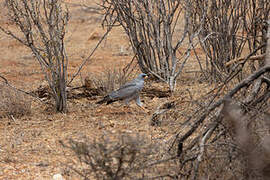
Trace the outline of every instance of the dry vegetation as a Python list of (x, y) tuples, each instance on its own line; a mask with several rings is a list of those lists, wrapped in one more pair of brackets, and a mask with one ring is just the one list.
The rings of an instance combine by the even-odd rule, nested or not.
[[(146, 82), (141, 98), (149, 113), (143, 112), (133, 104), (127, 108), (120, 103), (109, 105), (95, 105), (102, 96), (136, 76), (140, 70), (135, 60), (131, 47), (136, 48), (134, 44), (130, 44), (129, 38), (121, 27), (113, 27), (93, 55), (89, 56), (106, 32), (101, 25), (103, 17), (100, 13), (101, 7), (96, 4), (102, 1), (82, 0), (76, 1), (66, 0), (64, 4), (68, 7), (71, 18), (66, 29), (65, 39), (67, 55), (69, 59), (68, 78), (71, 79), (81, 65), (85, 65), (67, 89), (67, 113), (57, 113), (53, 107), (53, 94), (44, 79), (44, 73), (28, 49), (0, 31), (0, 75), (6, 78), (1, 78), (0, 87), (0, 179), (52, 179), (53, 175), (60, 174), (66, 179), (265, 179), (269, 179), (270, 155), (269, 135), (270, 131), (269, 114), (270, 81), (267, 75), (270, 63), (261, 63), (267, 58), (265, 25), (239, 26), (236, 14), (241, 12), (236, 10), (244, 4), (227, 4), (214, 15), (219, 16), (221, 12), (232, 8), (232, 24), (238, 27), (229, 33), (243, 35), (243, 38), (234, 37), (241, 45), (229, 44), (230, 49), (224, 49), (214, 53), (212, 49), (217, 49), (229, 43), (225, 40), (233, 34), (217, 35), (207, 39), (207, 28), (213, 31), (218, 23), (212, 20), (214, 4), (207, 6), (201, 1), (194, 1), (200, 6), (209, 8), (205, 15), (201, 9), (192, 8), (195, 12), (192, 17), (193, 29), (189, 27), (189, 33), (196, 32), (196, 49), (193, 43), (184, 41), (182, 46), (176, 44), (178, 51), (173, 54), (179, 57), (185, 65), (180, 74), (172, 93), (168, 84), (150, 78)], [(5, 14), (5, 4), (1, 1), (0, 25), (8, 26), (12, 31), (16, 30), (15, 24), (8, 24), (9, 20)], [(175, 33), (184, 31), (181, 22), (175, 26)], [(208, 19), (209, 26), (195, 23), (204, 18)], [(257, 2), (258, 8), (267, 7), (262, 0)], [(267, 12), (262, 12), (255, 17), (267, 18)], [(237, 53), (227, 54), (231, 49), (237, 49)], [(254, 34), (260, 37), (259, 42), (252, 38)], [(249, 10), (242, 14), (251, 12), (254, 7), (244, 7)], [(253, 17), (245, 17), (247, 23)], [(190, 3), (184, 7), (192, 7)], [(222, 40), (216, 41), (219, 36)], [(187, 48), (190, 54), (186, 55)], [(187, 62), (184, 57), (189, 57)], [(205, 53), (208, 53), (205, 61)]]
[(0, 90), (1, 88), (0, 95), (0, 100), (1, 98), (0, 105), (0, 117), (2, 118), (6, 117), (10, 117), (11, 119), (18, 118), (25, 115), (29, 115), (31, 112), (31, 103), (32, 99), (28, 96), (22, 92), (20, 92), (10, 87), (3, 83), (4, 84), (0, 84)]

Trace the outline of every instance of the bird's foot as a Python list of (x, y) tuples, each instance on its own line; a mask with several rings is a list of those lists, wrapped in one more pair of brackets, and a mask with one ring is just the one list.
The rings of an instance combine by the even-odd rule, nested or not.
[(142, 106), (137, 106), (140, 107), (145, 113), (149, 114), (147, 113), (150, 113), (150, 111)]

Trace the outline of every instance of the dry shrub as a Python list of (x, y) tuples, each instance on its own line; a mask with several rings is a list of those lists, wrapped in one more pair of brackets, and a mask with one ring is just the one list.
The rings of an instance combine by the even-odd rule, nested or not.
[[(104, 9), (105, 14), (104, 16), (103, 23), (104, 27), (110, 27), (115, 24), (120, 25), (128, 37), (139, 66), (140, 70), (145, 73), (150, 75), (156, 79), (167, 83), (171, 91), (175, 90), (177, 78), (182, 74), (185, 65), (190, 56), (190, 51), (195, 45), (194, 40), (198, 33), (197, 31), (191, 32), (190, 15), (190, 10), (191, 2), (186, 0), (158, 0), (160, 1), (152, 0), (143, 1), (123, 0), (103, 0), (101, 5)], [(178, 29), (180, 26), (183, 30)]]
[[(232, 62), (253, 52), (258, 48), (267, 42), (267, 38), (266, 34), (267, 30), (267, 21), (269, 18), (270, 7), (266, 0), (246, 0), (240, 1), (236, 0), (228, 1), (206, 0), (205, 1), (197, 0), (192, 2), (192, 10), (190, 18), (194, 30), (198, 30), (197, 29), (201, 23), (201, 29), (202, 28), (199, 35), (201, 48), (202, 48), (206, 56), (205, 61), (205, 70), (210, 74), (213, 81), (223, 81), (230, 72), (234, 70), (234, 66), (226, 64)], [(254, 57), (264, 54), (267, 48), (262, 47), (260, 51), (253, 53)], [(255, 71), (255, 61), (250, 61), (249, 65), (250, 65), (251, 72)], [(238, 76), (239, 81), (247, 75), (244, 72)], [(239, 61), (235, 61), (234, 63), (239, 63)]]
[(31, 99), (26, 95), (11, 88), (4, 84), (0, 84), (0, 117), (10, 116), (13, 117), (20, 117), (27, 114), (30, 114), (31, 110)]
[[(210, 94), (201, 98), (193, 109), (195, 113), (191, 113), (191, 118), (186, 120), (178, 131), (180, 137), (174, 142), (184, 142), (182, 159), (180, 162), (180, 179), (270, 179), (270, 158), (269, 127), (270, 119), (266, 113), (269, 112), (269, 89), (266, 83), (260, 84), (254, 83), (254, 86), (247, 82), (248, 86), (243, 88), (234, 93), (232, 102), (226, 100), (228, 96), (221, 94), (224, 92), (214, 93)], [(225, 102), (224, 109), (222, 109), (222, 104), (217, 105), (215, 109), (213, 108), (217, 103), (208, 103), (212, 96), (220, 96), (221, 102)], [(178, 143), (173, 143), (172, 152)], [(258, 92), (253, 90), (259, 87)], [(195, 105), (194, 100), (192, 103)]]
[[(105, 133), (100, 137), (91, 142), (87, 139), (81, 142), (81, 141), (70, 140), (68, 145), (66, 145), (61, 142), (62, 145), (70, 149), (74, 152), (80, 163), (74, 164), (73, 170), (85, 179), (93, 179), (91, 178), (100, 179), (140, 179), (159, 174), (154, 172), (158, 169), (156, 165), (160, 163), (153, 163), (157, 157), (156, 157), (160, 151), (160, 145), (156, 144), (150, 143), (143, 137), (138, 135), (133, 135), (125, 133), (115, 135), (111, 133)], [(164, 167), (162, 169), (164, 172)]]
[[(223, 108), (220, 109), (219, 123), (215, 124), (216, 117), (212, 114), (210, 119), (212, 125), (201, 129), (200, 128), (201, 134), (196, 137), (192, 137), (193, 139), (190, 143), (188, 140), (185, 144), (185, 148), (182, 163), (183, 165), (181, 171), (182, 174), (187, 174), (189, 175), (180, 177), (184, 179), (227, 179), (268, 180), (270, 177), (270, 156), (269, 125), (268, 123), (270, 119), (267, 114), (265, 116), (265, 110), (259, 111), (257, 107), (247, 112), (243, 103), (230, 99), (226, 99)], [(212, 128), (213, 135), (209, 136), (208, 135)], [(190, 162), (186, 163), (188, 159), (192, 159)]]
[[(31, 50), (35, 58), (39, 63), (46, 80), (51, 90), (55, 105), (55, 109), (59, 112), (67, 112), (67, 96), (66, 92), (67, 80), (68, 57), (66, 53), (65, 42), (66, 27), (70, 18), (68, 10), (62, 6), (62, 1), (60, 0), (47, 1), (25, 0), (6, 0), (5, 4), (8, 11), (5, 15), (9, 18), (9, 22), (0, 25), (0, 31), (16, 40)], [(13, 28), (5, 26), (12, 23), (15, 27)]]

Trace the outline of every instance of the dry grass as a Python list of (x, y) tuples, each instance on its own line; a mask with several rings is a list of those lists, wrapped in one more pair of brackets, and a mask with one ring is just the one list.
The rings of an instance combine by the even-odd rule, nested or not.
[(99, 90), (99, 94), (104, 95), (105, 95), (112, 91), (117, 89), (123, 85), (129, 80), (135, 76), (133, 74), (124, 72), (121, 68), (114, 68), (112, 69), (107, 69), (103, 72), (99, 74), (90, 74), (86, 77), (85, 82), (86, 88), (89, 89), (97, 89)]
[[(137, 135), (125, 133), (119, 134), (114, 134), (110, 132), (105, 132), (101, 137), (97, 138), (93, 141), (86, 139), (81, 142), (70, 139), (68, 145), (63, 144), (63, 146), (72, 150), (78, 158), (80, 163), (75, 163), (72, 169), (82, 177), (85, 179), (92, 179), (93, 177), (96, 179), (121, 179), (146, 178), (150, 173), (151, 168), (153, 172), (153, 166), (148, 166), (155, 158), (160, 150), (161, 147), (157, 144), (153, 144), (144, 137)], [(77, 168), (81, 166), (81, 169)]]
[(30, 114), (31, 112), (31, 104), (32, 100), (26, 95), (11, 88), (4, 84), (0, 84), (0, 117), (3, 117), (8, 116), (14, 118), (18, 118), (24, 115)]

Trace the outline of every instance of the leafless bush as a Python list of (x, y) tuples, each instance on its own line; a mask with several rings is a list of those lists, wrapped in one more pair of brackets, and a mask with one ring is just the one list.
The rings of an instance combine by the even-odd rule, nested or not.
[[(223, 81), (233, 69), (232, 64), (238, 63), (241, 59), (240, 56), (246, 55), (243, 48), (249, 48), (250, 54), (259, 47), (266, 43), (267, 21), (269, 17), (270, 5), (264, 0), (249, 0), (239, 1), (235, 0), (231, 1), (215, 0), (207, 0), (205, 1), (197, 0), (192, 3), (193, 7), (193, 11), (191, 13), (191, 21), (194, 26), (193, 29), (197, 31), (198, 24), (202, 24), (202, 29), (200, 32), (199, 36), (201, 40), (201, 46), (206, 54), (206, 69), (215, 81)], [(254, 53), (255, 58), (257, 54), (265, 54), (265, 47), (255, 54)], [(254, 61), (251, 61), (252, 67), (252, 71), (256, 70)], [(210, 34), (212, 34), (210, 37), (203, 41), (202, 40)], [(203, 19), (204, 23), (200, 23)], [(228, 64), (230, 61), (234, 62)]]
[[(208, 178), (212, 179), (269, 179), (269, 136), (269, 119), (270, 79), (266, 77), (270, 70), (270, 39), (268, 38), (266, 54), (264, 60), (264, 66), (259, 69), (234, 86), (229, 86), (229, 84), (237, 75), (239, 71), (230, 74), (223, 84), (205, 96), (199, 101), (195, 101), (196, 105), (194, 113), (186, 120), (185, 126), (181, 127), (169, 150), (173, 151), (179, 142), (183, 143), (183, 155), (180, 161), (180, 177), (192, 179)], [(270, 37), (270, 25), (268, 31), (267, 37)], [(245, 60), (245, 61), (256, 52), (255, 50)], [(228, 99), (234, 99), (232, 104)]]
[[(234, 96), (238, 103), (228, 103), (226, 97), (223, 101), (225, 103), (223, 108), (218, 106), (213, 109), (213, 105), (217, 105), (217, 101), (207, 104), (201, 103), (201, 106), (196, 108), (196, 112), (190, 116), (192, 120), (186, 121), (188, 124), (181, 127), (178, 135), (177, 142), (183, 142), (184, 147), (180, 163), (180, 170), (181, 178), (194, 179), (208, 178), (215, 179), (269, 179), (269, 174), (267, 174), (269, 163), (268, 155), (269, 155), (268, 145), (269, 131), (269, 125), (267, 125), (269, 118), (265, 118), (267, 111), (269, 111), (269, 94), (267, 86), (263, 85), (260, 91), (252, 101), (248, 103), (244, 101), (250, 96), (244, 94), (245, 89), (239, 90)], [(252, 92), (253, 88), (251, 88), (248, 94)], [(178, 145), (175, 142), (174, 147)], [(171, 148), (171, 151), (176, 148)]]
[[(191, 34), (189, 30), (189, 11), (190, 1), (180, 0), (177, 1), (173, 0), (162, 0), (158, 1), (150, 0), (143, 1), (123, 0), (103, 0), (103, 6), (106, 13), (104, 20), (104, 24), (109, 25), (118, 22), (124, 29), (130, 40), (134, 53), (136, 56), (141, 71), (152, 76), (169, 84), (171, 90), (174, 90), (177, 78), (181, 73), (188, 58), (189, 58), (191, 49), (194, 48), (193, 40), (196, 36), (197, 32)], [(177, 30), (177, 25), (179, 28), (181, 21), (183, 21), (184, 31)], [(183, 43), (188, 43), (186, 48)], [(181, 51), (179, 49), (180, 47), (184, 47)], [(177, 52), (179, 52), (179, 57), (177, 57)]]
[[(268, 25), (267, 21), (269, 20), (270, 8), (270, 4), (265, 0), (249, 0), (245, 3), (247, 3), (246, 12), (247, 10), (247, 16), (245, 20), (247, 22), (243, 25), (246, 32), (248, 42), (248, 46), (249, 50), (250, 53), (259, 47), (267, 42), (267, 31)], [(266, 51), (266, 45), (265, 47), (261, 49), (261, 51), (257, 53), (259, 54), (264, 54)]]
[(20, 117), (24, 115), (32, 113), (31, 112), (31, 99), (26, 95), (21, 92), (15, 91), (17, 90), (12, 89), (6, 85), (0, 83), (0, 117), (8, 116), (12, 118)]
[(46, 79), (52, 91), (53, 97), (55, 101), (55, 106), (57, 111), (65, 112), (67, 108), (66, 98), (67, 99), (66, 91), (67, 71), (68, 59), (66, 55), (64, 43), (65, 32), (65, 28), (69, 19), (69, 15), (67, 11), (63, 10), (60, 0), (6, 0), (6, 6), (8, 10), (8, 16), (11, 23), (6, 23), (8, 24), (15, 25), (19, 33), (13, 32), (9, 30), (9, 27), (0, 26), (0, 30), (18, 41), (30, 49), (39, 63), (42, 69)]
[(64, 145), (72, 150), (83, 165), (80, 170), (76, 164), (74, 169), (79, 175), (86, 179), (90, 179), (94, 178), (99, 179), (142, 179), (149, 177), (151, 173), (157, 171), (157, 167), (154, 166), (157, 164), (152, 164), (150, 163), (155, 162), (155, 158), (161, 148), (156, 144), (149, 143), (146, 139), (141, 136), (137, 135), (135, 136), (125, 133), (117, 136), (110, 133), (106, 133), (101, 138), (95, 139), (92, 143), (85, 140), (82, 142), (71, 140), (70, 141), (68, 146)]

